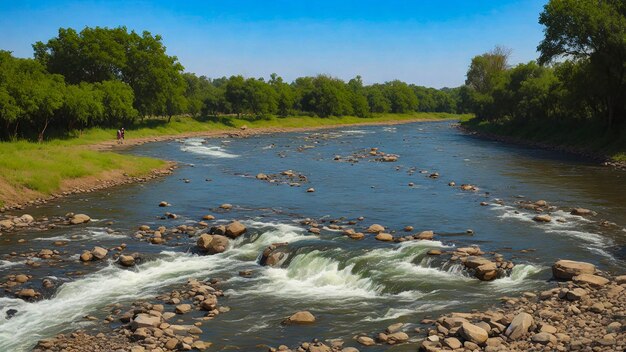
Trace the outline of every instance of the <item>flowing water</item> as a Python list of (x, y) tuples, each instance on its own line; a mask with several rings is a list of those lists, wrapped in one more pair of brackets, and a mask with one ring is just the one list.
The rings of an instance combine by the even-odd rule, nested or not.
[[(129, 152), (177, 161), (181, 167), (171, 176), (147, 183), (74, 196), (26, 212), (36, 216), (60, 216), (69, 211), (87, 213), (95, 220), (85, 226), (61, 227), (47, 231), (26, 231), (2, 236), (0, 254), (52, 248), (52, 241), (65, 240), (64, 261), (35, 268), (25, 266), (26, 258), (0, 257), (0, 274), (29, 273), (36, 277), (30, 284), (47, 298), (31, 304), (8, 295), (0, 298), (0, 351), (28, 350), (40, 339), (80, 328), (107, 330), (106, 326), (83, 319), (87, 315), (106, 317), (112, 303), (129, 303), (171, 291), (191, 277), (200, 279), (219, 278), (226, 295), (218, 302), (231, 310), (204, 324), (202, 340), (214, 342), (213, 349), (262, 350), (262, 345), (294, 344), (314, 338), (344, 338), (350, 346), (355, 333), (375, 333), (398, 321), (417, 327), (421, 319), (449, 312), (490, 307), (498, 298), (549, 287), (550, 265), (559, 258), (593, 262), (603, 270), (623, 272), (626, 267), (626, 174), (554, 152), (505, 145), (464, 135), (447, 122), (425, 122), (387, 127), (379, 126), (340, 128), (324, 131), (262, 135), (244, 139), (187, 139), (149, 144), (134, 148)], [(219, 223), (241, 218), (250, 231), (233, 242), (225, 253), (204, 257), (193, 253), (194, 238), (182, 238), (156, 246), (132, 238), (139, 224), (170, 227), (198, 222), (205, 214), (215, 214)], [(311, 234), (299, 221), (307, 217), (320, 221), (342, 218), (350, 221), (362, 216), (366, 219), (351, 227), (359, 231), (376, 222), (400, 233), (409, 224), (417, 230), (433, 229), (438, 235), (434, 240), (383, 244), (370, 235), (358, 242), (327, 228), (319, 235)], [(517, 264), (508, 276), (488, 283), (474, 279), (447, 256), (435, 257), (425, 254), (432, 249), (447, 249), (478, 244), (484, 252), (495, 251)], [(128, 243), (128, 251), (142, 253), (146, 261), (132, 269), (123, 269), (110, 262), (79, 263), (77, 254), (96, 245), (111, 247)], [(557, 208), (552, 215), (565, 221), (539, 225), (532, 220), (534, 212), (519, 207), (516, 201), (544, 199)], [(287, 259), (278, 267), (261, 267), (257, 261), (264, 248), (275, 242), (288, 242)], [(308, 181), (299, 187), (256, 180), (256, 173), (275, 174), (288, 169), (306, 176)], [(295, 311), (307, 309), (317, 316), (317, 323), (309, 326), (282, 326), (281, 321)], [(346, 163), (347, 156), (366, 153), (371, 147), (400, 156), (397, 162), (379, 162), (369, 157)], [(591, 208), (599, 214), (588, 219), (568, 214), (572, 207)], [(472, 193), (447, 185), (451, 181), (476, 185), (480, 190)], [(61, 284), (48, 291), (37, 285), (47, 276)], [(179, 215), (178, 219), (161, 219), (165, 210)], [(238, 271), (252, 269), (252, 278), (239, 277)], [(216, 209), (224, 202), (235, 206), (228, 212)], [(394, 351), (415, 350), (409, 344), (393, 347)], [(163, 199), (173, 205), (165, 209), (156, 206)], [(18, 311), (11, 319), (5, 315), (10, 308)], [(200, 312), (183, 317), (191, 322)], [(474, 236), (459, 235), (472, 228)], [(388, 346), (378, 346), (367, 350), (386, 350)], [(427, 176), (438, 171), (438, 180)], [(314, 186), (314, 194), (305, 190)], [(614, 224), (602, 225), (604, 219)]]

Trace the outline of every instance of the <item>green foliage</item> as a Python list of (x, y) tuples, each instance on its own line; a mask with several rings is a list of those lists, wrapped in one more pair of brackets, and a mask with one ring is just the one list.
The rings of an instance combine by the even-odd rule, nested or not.
[[(593, 96), (586, 100), (608, 126), (618, 125), (626, 122), (626, 3), (622, 0), (552, 0), (545, 7), (538, 21), (545, 26), (545, 37), (538, 47), (540, 53), (539, 62), (544, 63), (565, 59), (569, 59), (581, 66), (576, 69), (587, 72), (586, 83), (594, 88)], [(569, 82), (569, 88), (576, 91), (579, 87), (572, 87), (579, 81)]]

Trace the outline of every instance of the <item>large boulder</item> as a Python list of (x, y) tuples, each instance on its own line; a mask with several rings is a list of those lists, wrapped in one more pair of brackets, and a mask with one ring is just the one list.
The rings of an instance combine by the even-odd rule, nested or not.
[(493, 280), (497, 277), (498, 271), (496, 264), (492, 262), (478, 266), (475, 270), (475, 277), (482, 281), (489, 281)]
[(224, 252), (228, 246), (229, 242), (228, 238), (220, 235), (216, 235), (202, 234), (197, 241), (197, 246), (200, 250), (209, 254), (213, 254), (220, 253)]
[(533, 318), (529, 313), (521, 312), (513, 318), (511, 323), (505, 331), (505, 335), (509, 337), (510, 339), (515, 340), (519, 338), (528, 333), (529, 328), (533, 323)]
[(571, 280), (575, 276), (586, 274), (595, 274), (595, 265), (588, 263), (569, 260), (559, 260), (554, 264), (552, 268), (553, 276), (558, 279)]
[(475, 256), (469, 256), (463, 263), (466, 267), (471, 268), (476, 268), (482, 265), (493, 263), (491, 261), (483, 257)]
[(243, 234), (247, 231), (247, 229), (243, 224), (238, 221), (234, 221), (226, 226), (225, 231), (225, 235), (233, 239), (238, 237)]
[(488, 332), (482, 328), (473, 324), (469, 323), (463, 323), (459, 331), (460, 334), (464, 339), (480, 345), (486, 342), (488, 338)]
[(285, 320), (284, 323), (289, 324), (310, 324), (315, 323), (316, 319), (314, 315), (308, 311), (300, 311), (295, 313)]
[(70, 224), (75, 225), (89, 222), (91, 219), (88, 215), (82, 214), (76, 214), (72, 216), (70, 220)]

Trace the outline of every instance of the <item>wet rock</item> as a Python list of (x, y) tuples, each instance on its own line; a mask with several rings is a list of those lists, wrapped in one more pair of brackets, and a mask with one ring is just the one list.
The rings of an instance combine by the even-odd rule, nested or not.
[(583, 274), (595, 274), (595, 267), (593, 264), (568, 260), (559, 260), (554, 264), (552, 268), (553, 276), (558, 279), (571, 280), (575, 276)]
[(171, 205), (169, 203), (165, 201), (161, 201), (158, 205), (160, 207), (166, 207)]
[(70, 224), (74, 225), (81, 224), (85, 223), (90, 221), (91, 219), (88, 215), (82, 214), (76, 214), (70, 218)]
[(357, 342), (365, 346), (372, 346), (376, 344), (374, 340), (374, 339), (371, 338), (366, 336), (358, 336), (356, 340), (357, 340)]
[(533, 220), (537, 222), (541, 222), (545, 223), (553, 221), (552, 220), (551, 216), (550, 216), (546, 214), (540, 214), (542, 215), (537, 215), (533, 217)]
[(583, 208), (575, 208), (571, 210), (570, 214), (575, 215), (581, 216), (585, 216), (592, 215), (593, 213), (591, 210)]
[(175, 307), (175, 312), (178, 314), (185, 314), (191, 311), (192, 308), (190, 304), (180, 304)]
[(220, 253), (224, 252), (228, 246), (229, 242), (228, 238), (220, 235), (214, 235), (202, 234), (197, 241), (197, 246), (200, 250), (209, 254), (213, 254)]
[(312, 188), (308, 188), (306, 191), (307, 193), (311, 193), (315, 192), (315, 189), (311, 187)]
[(201, 218), (204, 220), (211, 221), (209, 220), (214, 220), (215, 218), (215, 216), (207, 214), (208, 215), (205, 215)]
[(225, 234), (226, 236), (234, 239), (240, 236), (246, 232), (247, 228), (242, 224), (238, 221), (234, 221), (226, 226), (225, 230)]
[(523, 312), (516, 315), (513, 319), (511, 323), (506, 330), (505, 335), (509, 337), (511, 340), (515, 340), (519, 338), (528, 333), (529, 328), (533, 324), (534, 320), (532, 316), (527, 313)]
[(23, 299), (27, 299), (36, 297), (39, 294), (33, 289), (21, 289), (17, 294), (18, 297)]
[(442, 251), (438, 249), (432, 249), (427, 252), (427, 255), (441, 255), (442, 253)]
[(226, 226), (224, 225), (218, 225), (210, 228), (209, 233), (213, 235), (219, 235), (224, 236), (226, 233)]
[(489, 262), (491, 263), (481, 265), (475, 269), (475, 277), (482, 281), (489, 281), (494, 280), (497, 276), (498, 270), (497, 272), (497, 267), (495, 263)]
[(88, 251), (84, 251), (80, 256), (80, 260), (83, 262), (88, 262), (93, 260), (93, 258), (94, 258), (92, 253)]
[(384, 231), (385, 229), (384, 227), (378, 224), (373, 224), (367, 228), (366, 232), (373, 233), (379, 233)]
[(295, 313), (285, 320), (283, 323), (288, 324), (310, 324), (315, 323), (316, 319), (314, 315), (308, 311), (300, 311)]
[(470, 323), (463, 323), (460, 328), (459, 332), (463, 338), (467, 340), (480, 345), (487, 341), (488, 337), (488, 332), (482, 328)]
[(382, 233), (378, 233), (375, 237), (376, 240), (383, 241), (393, 241), (393, 237), (391, 234), (380, 232)]
[(94, 249), (92, 249), (91, 253), (95, 259), (102, 259), (106, 257), (109, 251), (101, 247), (96, 246)]
[(417, 239), (422, 240), (432, 240), (434, 237), (434, 232), (429, 230), (430, 231), (424, 231), (420, 232), (417, 236)]
[(262, 173), (260, 173), (256, 175), (256, 179), (263, 180), (268, 180), (269, 178), (266, 174)]
[(26, 275), (22, 274), (19, 274), (15, 276), (15, 281), (19, 283), (24, 283), (28, 281), (29, 279), (30, 278)]
[(231, 204), (227, 203), (220, 205), (220, 208), (225, 210), (229, 210), (232, 209), (233, 206)]
[(133, 256), (127, 255), (121, 255), (118, 259), (118, 261), (121, 265), (126, 267), (130, 267), (135, 265), (135, 259)]

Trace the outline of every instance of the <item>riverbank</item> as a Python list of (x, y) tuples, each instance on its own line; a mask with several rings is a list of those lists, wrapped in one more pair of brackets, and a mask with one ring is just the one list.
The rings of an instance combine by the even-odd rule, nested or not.
[(301, 117), (274, 118), (253, 120), (224, 117), (213, 120), (202, 121), (188, 117), (174, 117), (170, 122), (160, 119), (146, 120), (136, 126), (127, 128), (125, 144), (118, 145), (114, 139), (115, 130), (96, 128), (39, 144), (27, 141), (7, 142), (0, 143), (0, 209), (6, 210), (30, 204), (35, 204), (70, 193), (76, 193), (105, 185), (125, 184), (134, 179), (142, 179), (154, 173), (159, 174), (171, 167), (166, 161), (111, 152), (143, 143), (189, 137), (243, 137), (260, 134), (311, 130), (354, 125), (394, 124), (445, 119), (457, 119), (463, 116), (443, 113), (411, 113), (409, 114), (379, 114), (370, 118), (346, 117), (333, 118)]
[(564, 152), (576, 155), (603, 163), (604, 165), (626, 170), (626, 131), (619, 133), (607, 133), (600, 125), (580, 123), (574, 127), (568, 123), (544, 122), (540, 121), (536, 122), (531, 121), (523, 124), (511, 122), (497, 122), (481, 121), (472, 117), (467, 117), (460, 120), (460, 128), (469, 133), (480, 137), (503, 142)]

